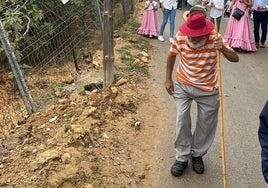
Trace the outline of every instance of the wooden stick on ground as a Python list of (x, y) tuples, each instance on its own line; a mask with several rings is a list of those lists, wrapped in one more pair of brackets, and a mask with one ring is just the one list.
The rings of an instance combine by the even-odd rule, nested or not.
[[(222, 82), (221, 65), (220, 52), (221, 51), (217, 50), (217, 62), (218, 68), (217, 66), (218, 78), (219, 98), (220, 100), (220, 121), (221, 139), (221, 144), (222, 162), (222, 167), (223, 183), (223, 187), (226, 188), (227, 188), (227, 182), (226, 165), (225, 147), (224, 134), (224, 122), (223, 107), (223, 103), (222, 86)], [(214, 18), (214, 23), (215, 29), (218, 33), (217, 27), (218, 28), (217, 20), (218, 19)]]

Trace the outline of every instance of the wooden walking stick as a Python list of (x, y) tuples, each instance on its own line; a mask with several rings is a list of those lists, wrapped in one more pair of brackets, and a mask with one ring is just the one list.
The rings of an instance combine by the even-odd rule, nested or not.
[[(217, 66), (218, 80), (219, 93), (220, 105), (220, 121), (221, 139), (221, 144), (222, 162), (222, 167), (223, 183), (223, 187), (226, 188), (227, 188), (227, 182), (226, 165), (225, 149), (224, 134), (224, 127), (223, 104), (222, 87), (222, 83), (221, 66), (220, 52), (221, 51), (217, 50), (217, 62), (218, 68)], [(214, 18), (214, 23), (215, 29), (218, 33), (218, 27), (217, 20), (218, 19)]]

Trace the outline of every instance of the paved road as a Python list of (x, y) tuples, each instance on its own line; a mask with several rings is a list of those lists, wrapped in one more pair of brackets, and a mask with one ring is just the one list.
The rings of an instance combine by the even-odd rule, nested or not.
[[(262, 49), (255, 53), (239, 53), (240, 63), (231, 63), (227, 61), (222, 57), (221, 60), (222, 64), (224, 115), (225, 139), (227, 174), (227, 179), (228, 187), (233, 188), (262, 188), (267, 187), (264, 182), (261, 172), (260, 153), (260, 149), (257, 132), (259, 123), (258, 116), (263, 106), (268, 98), (268, 48)], [(159, 87), (160, 94), (164, 102), (161, 104), (163, 111), (166, 115), (162, 123), (163, 125), (158, 132), (162, 132), (160, 139), (159, 155), (156, 160), (157, 164), (154, 174), (155, 181), (151, 185), (152, 187), (163, 188), (214, 188), (223, 187), (221, 155), (220, 126), (219, 128), (214, 143), (204, 159), (206, 170), (203, 175), (198, 175), (194, 173), (190, 166), (180, 178), (171, 177), (170, 168), (175, 159), (174, 156), (173, 140), (175, 136), (175, 107), (172, 99), (164, 90), (163, 85), (165, 74), (165, 64), (167, 55), (167, 51), (170, 45), (168, 40), (169, 24), (167, 24), (164, 35), (166, 41), (161, 43), (157, 40), (152, 40), (152, 44), (155, 48), (154, 55), (152, 60), (153, 64), (153, 79)], [(176, 30), (183, 21), (182, 16), (183, 10), (177, 11)], [(162, 13), (158, 10), (158, 17), (159, 27), (162, 17)], [(224, 31), (227, 19), (224, 19), (220, 30)], [(195, 121), (195, 108), (193, 108), (192, 115), (193, 121)]]

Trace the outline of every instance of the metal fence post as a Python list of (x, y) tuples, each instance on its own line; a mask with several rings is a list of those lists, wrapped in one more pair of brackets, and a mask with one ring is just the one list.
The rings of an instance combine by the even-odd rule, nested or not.
[(126, 4), (126, 0), (122, 0), (122, 6), (123, 12), (124, 22), (126, 22), (127, 18), (127, 11)]
[(1, 20), (0, 22), (0, 39), (2, 43), (4, 49), (9, 61), (9, 63), (13, 72), (17, 84), (26, 108), (26, 109), (29, 115), (36, 111), (36, 109), (33, 101), (27, 86), (24, 79), (18, 63), (17, 62), (14, 52), (12, 50), (9, 40), (8, 40), (3, 26)]
[(103, 37), (104, 33), (104, 29), (102, 17), (100, 9), (99, 0), (95, 0), (94, 2), (96, 11), (97, 12), (97, 16), (99, 21), (99, 24), (101, 28), (102, 34)]

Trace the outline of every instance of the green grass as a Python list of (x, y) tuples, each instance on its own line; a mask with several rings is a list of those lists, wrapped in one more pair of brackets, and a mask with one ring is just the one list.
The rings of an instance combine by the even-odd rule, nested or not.
[(131, 49), (141, 51), (146, 51), (148, 52), (152, 47), (148, 39), (142, 36), (137, 34), (137, 29), (140, 25), (139, 23), (133, 22), (129, 22), (125, 24), (124, 24), (120, 30), (119, 33), (122, 39), (127, 40), (132, 44), (128, 45), (127, 45), (119, 49), (118, 50), (118, 51), (121, 55), (121, 61), (127, 66), (123, 68), (128, 71), (136, 71), (140, 73), (145, 76), (148, 76), (149, 74), (148, 66), (140, 67), (135, 64), (134, 63), (134, 62), (136, 58), (137, 60), (138, 56), (137, 54), (133, 54), (131, 53)]
[(125, 76), (124, 75), (124, 74), (120, 72), (115, 72), (117, 73), (114, 73), (113, 77), (114, 75), (114, 81), (116, 82)]

